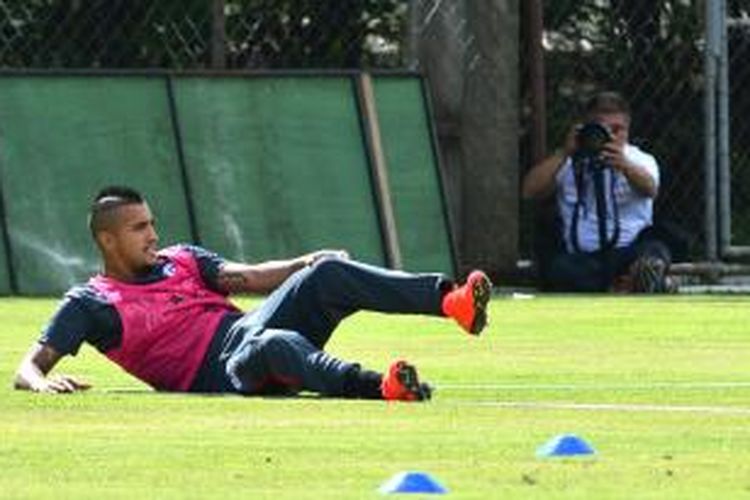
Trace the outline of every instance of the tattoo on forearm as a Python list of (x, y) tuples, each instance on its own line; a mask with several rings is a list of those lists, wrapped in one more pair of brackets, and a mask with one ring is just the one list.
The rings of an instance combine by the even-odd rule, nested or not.
[(247, 281), (245, 276), (240, 272), (227, 272), (219, 275), (219, 284), (221, 288), (230, 292), (242, 291), (246, 289), (247, 285)]

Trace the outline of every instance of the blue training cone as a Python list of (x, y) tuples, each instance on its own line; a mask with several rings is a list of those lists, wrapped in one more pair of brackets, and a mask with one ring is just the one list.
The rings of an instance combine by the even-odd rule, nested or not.
[(433, 494), (443, 494), (449, 491), (435, 479), (428, 474), (423, 472), (402, 472), (395, 475), (381, 486), (378, 491), (383, 494), (408, 493)]
[(543, 458), (554, 457), (568, 457), (592, 455), (595, 454), (595, 450), (583, 439), (573, 434), (563, 434), (554, 437), (550, 440), (538, 448), (536, 452), (537, 457)]

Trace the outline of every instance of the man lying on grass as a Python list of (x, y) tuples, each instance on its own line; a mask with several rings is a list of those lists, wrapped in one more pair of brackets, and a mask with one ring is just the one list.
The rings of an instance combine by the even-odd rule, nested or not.
[[(202, 248), (188, 245), (171, 246), (158, 252), (155, 222), (145, 198), (133, 189), (113, 186), (101, 190), (90, 207), (89, 226), (103, 261), (103, 271), (84, 283), (69, 290), (56, 314), (20, 364), (15, 379), (15, 388), (40, 392), (63, 393), (88, 389), (89, 385), (68, 375), (50, 376), (50, 371), (64, 355), (76, 355), (82, 342), (88, 342), (123, 369), (158, 390), (242, 394), (290, 394), (309, 390), (326, 396), (413, 401), (430, 399), (430, 386), (419, 381), (415, 367), (401, 359), (392, 363), (385, 374), (364, 369), (358, 364), (338, 359), (322, 350), (339, 322), (359, 310), (446, 316), (455, 319), (466, 332), (477, 336), (487, 324), (486, 309), (492, 286), (483, 271), (472, 271), (464, 285), (459, 287), (441, 275), (396, 272), (351, 261), (344, 251), (323, 250), (293, 259), (251, 264), (230, 262)], [(226, 298), (229, 293), (271, 293), (256, 310), (241, 312)]]

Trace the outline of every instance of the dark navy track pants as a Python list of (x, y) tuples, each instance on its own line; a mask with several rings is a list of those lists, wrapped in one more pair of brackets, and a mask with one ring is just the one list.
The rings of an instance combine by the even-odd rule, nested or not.
[(191, 390), (198, 392), (234, 392), (246, 394), (260, 394), (306, 390), (332, 396), (343, 395), (348, 372), (360, 365), (338, 359), (323, 350), (335, 328), (344, 318), (360, 310), (412, 314), (441, 315), (442, 292), (452, 285), (444, 276), (437, 274), (413, 274), (385, 269), (349, 260), (328, 258), (293, 274), (256, 309), (245, 314), (230, 315), (218, 330)]

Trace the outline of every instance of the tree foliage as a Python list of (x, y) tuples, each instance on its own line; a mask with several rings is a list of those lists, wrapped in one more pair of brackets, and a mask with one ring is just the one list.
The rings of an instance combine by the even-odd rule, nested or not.
[(228, 2), (227, 31), (231, 65), (235, 67), (339, 67), (350, 68), (375, 64), (398, 65), (398, 48), (403, 37), (405, 3), (400, 0), (349, 0), (345, 2), (334, 0), (260, 0), (253, 2)]
[(214, 0), (0, 0), (0, 63), (3, 67), (84, 68), (133, 68), (156, 67), (177, 69), (209, 67), (213, 43), (223, 43), (229, 68), (288, 68), (327, 67), (348, 68), (372, 65), (399, 65), (407, 0), (224, 0), (225, 31), (217, 37), (213, 31)]

